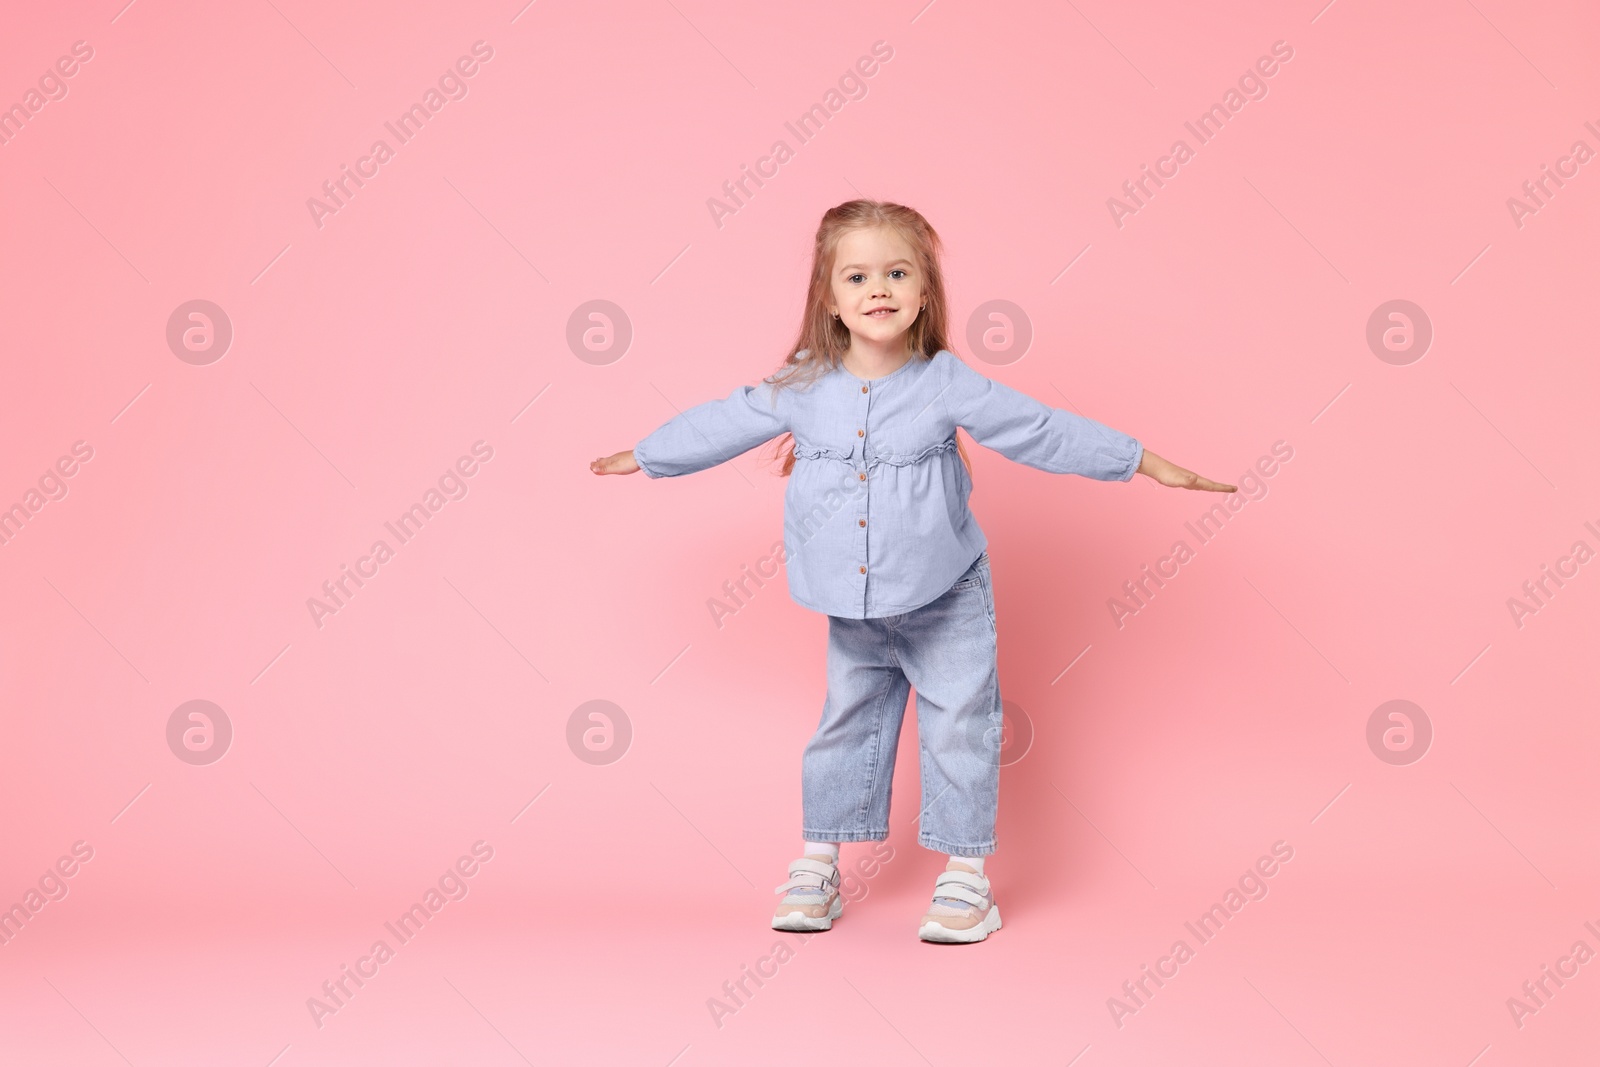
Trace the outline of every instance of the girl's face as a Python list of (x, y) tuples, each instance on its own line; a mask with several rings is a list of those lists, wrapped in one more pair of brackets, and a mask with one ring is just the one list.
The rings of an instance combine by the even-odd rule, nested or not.
[(923, 279), (916, 263), (914, 250), (900, 234), (887, 226), (849, 230), (838, 243), (831, 278), (830, 312), (836, 314), (855, 338), (860, 338), (880, 348), (906, 332), (916, 320), (924, 302)]

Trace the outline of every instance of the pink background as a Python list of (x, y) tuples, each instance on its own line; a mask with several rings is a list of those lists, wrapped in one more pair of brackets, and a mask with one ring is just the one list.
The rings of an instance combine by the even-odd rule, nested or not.
[[(1590, 962), (1519, 1028), (1506, 1002), (1600, 923), (1594, 684), (1600, 565), (1590, 562), (1519, 628), (1506, 601), (1600, 524), (1592, 316), (1600, 179), (1593, 161), (1519, 228), (1505, 202), (1600, 124), (1600, 16), (1584, 3), (1030, 4), (811, 4), (783, 13), (736, 3), (183, 4), (109, 2), (19, 6), (0, 35), (0, 104), (17, 102), (81, 39), (94, 53), (0, 150), (5, 219), (0, 507), (18, 503), (78, 440), (94, 454), (0, 551), (3, 847), (0, 904), (19, 902), (78, 840), (94, 853), (0, 950), (0, 1062), (24, 1064), (907, 1064), (1574, 1064), (1593, 1054), (1600, 962)], [(1006, 926), (981, 946), (926, 946), (913, 933), (943, 858), (918, 848), (915, 716), (903, 731), (889, 862), (860, 884), (835, 930), (807, 942), (766, 927), (800, 834), (799, 754), (822, 710), (827, 623), (771, 582), (718, 627), (706, 604), (781, 537), (782, 484), (757, 451), (686, 479), (595, 478), (587, 463), (777, 367), (797, 326), (811, 237), (825, 208), (861, 194), (917, 206), (947, 239), (954, 348), (988, 376), (1131, 433), (1175, 463), (1233, 483), (1281, 439), (1294, 457), (1121, 629), (1106, 606), (1217, 497), (1044, 474), (968, 443), (995, 579), (1003, 697), (1036, 737), (1004, 772), (993, 878)], [(305, 605), (481, 439), (494, 457), (320, 629)], [(1253, 900), (1120, 1027), (1107, 1004), (1279, 840), (1295, 851)], [(320, 1027), (306, 1006), (479, 840), (494, 857)], [(1394, 698), (1423, 708), (1435, 735), (1422, 760), (1392, 766), (1367, 746), (1368, 717)], [(1395, 298), (1421, 306), (1435, 334), (1422, 358), (1396, 366), (1367, 346), (1368, 317)], [(173, 710), (197, 698), (221, 707), (234, 733), (220, 761), (185, 763), (166, 741)], [(197, 298), (218, 304), (234, 331), (223, 358), (195, 366), (167, 345), (168, 319)], [(621, 707), (633, 732), (621, 759), (595, 766), (568, 747), (568, 719), (591, 699)], [(384, 130), (480, 39), (494, 51), (409, 144)], [(785, 130), (881, 39), (894, 53), (809, 144)], [(1294, 53), (1205, 146), (1185, 129), (1281, 39)], [(582, 360), (566, 340), (569, 316), (591, 299), (614, 301), (633, 328), (629, 347)], [(997, 298), (1024, 309), (1034, 340), (1023, 355), (972, 351), (967, 321)], [(1196, 155), (1119, 229), (1105, 203), (1182, 136)], [(383, 136), (395, 156), (319, 228), (305, 203)], [(719, 228), (705, 204), (782, 137), (795, 156)], [(794, 954), (720, 1026), (707, 1004), (782, 941)]]

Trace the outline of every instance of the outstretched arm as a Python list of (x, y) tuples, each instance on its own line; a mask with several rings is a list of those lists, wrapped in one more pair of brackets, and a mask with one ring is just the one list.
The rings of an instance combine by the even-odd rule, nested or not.
[(641, 470), (651, 479), (693, 473), (730, 460), (788, 430), (790, 408), (782, 390), (776, 390), (771, 383), (764, 382), (758, 386), (738, 386), (729, 395), (690, 407), (640, 440), (632, 450), (593, 460), (589, 467), (595, 474), (629, 474)]
[(1017, 462), (1052, 473), (1073, 474), (1105, 481), (1129, 481), (1141, 466), (1142, 444), (1136, 438), (1070, 411), (1052, 407), (1023, 392), (980, 374), (951, 353), (947, 353), (940, 397), (951, 419), (981, 444)]
[(1139, 440), (1097, 421), (1049, 405), (977, 372), (951, 353), (941, 398), (953, 420), (982, 444), (1018, 462), (1054, 473), (1071, 473), (1100, 480), (1128, 481), (1139, 472), (1166, 486), (1234, 493), (1236, 487), (1206, 479), (1147, 450)]

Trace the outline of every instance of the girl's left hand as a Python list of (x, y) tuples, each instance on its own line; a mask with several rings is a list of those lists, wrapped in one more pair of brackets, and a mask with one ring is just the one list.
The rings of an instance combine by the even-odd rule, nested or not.
[(1145, 449), (1137, 473), (1145, 474), (1164, 486), (1201, 490), (1224, 492), (1237, 492), (1236, 486), (1213, 481), (1172, 463)]

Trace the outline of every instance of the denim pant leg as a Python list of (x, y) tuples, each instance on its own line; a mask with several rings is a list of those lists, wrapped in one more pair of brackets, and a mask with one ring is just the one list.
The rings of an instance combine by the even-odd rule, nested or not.
[(915, 611), (893, 619), (894, 647), (903, 671), (917, 692), (917, 726), (921, 749), (922, 815), (917, 843), (927, 848), (956, 855), (981, 856), (995, 851), (1003, 712), (997, 669), (997, 632), (988, 557), (985, 551), (943, 596)]
[(802, 759), (803, 837), (812, 841), (874, 841), (887, 839), (893, 773), (900, 730), (911, 687), (895, 660), (885, 619), (859, 620), (830, 616), (827, 668), (828, 689), (818, 730), (805, 747)]

